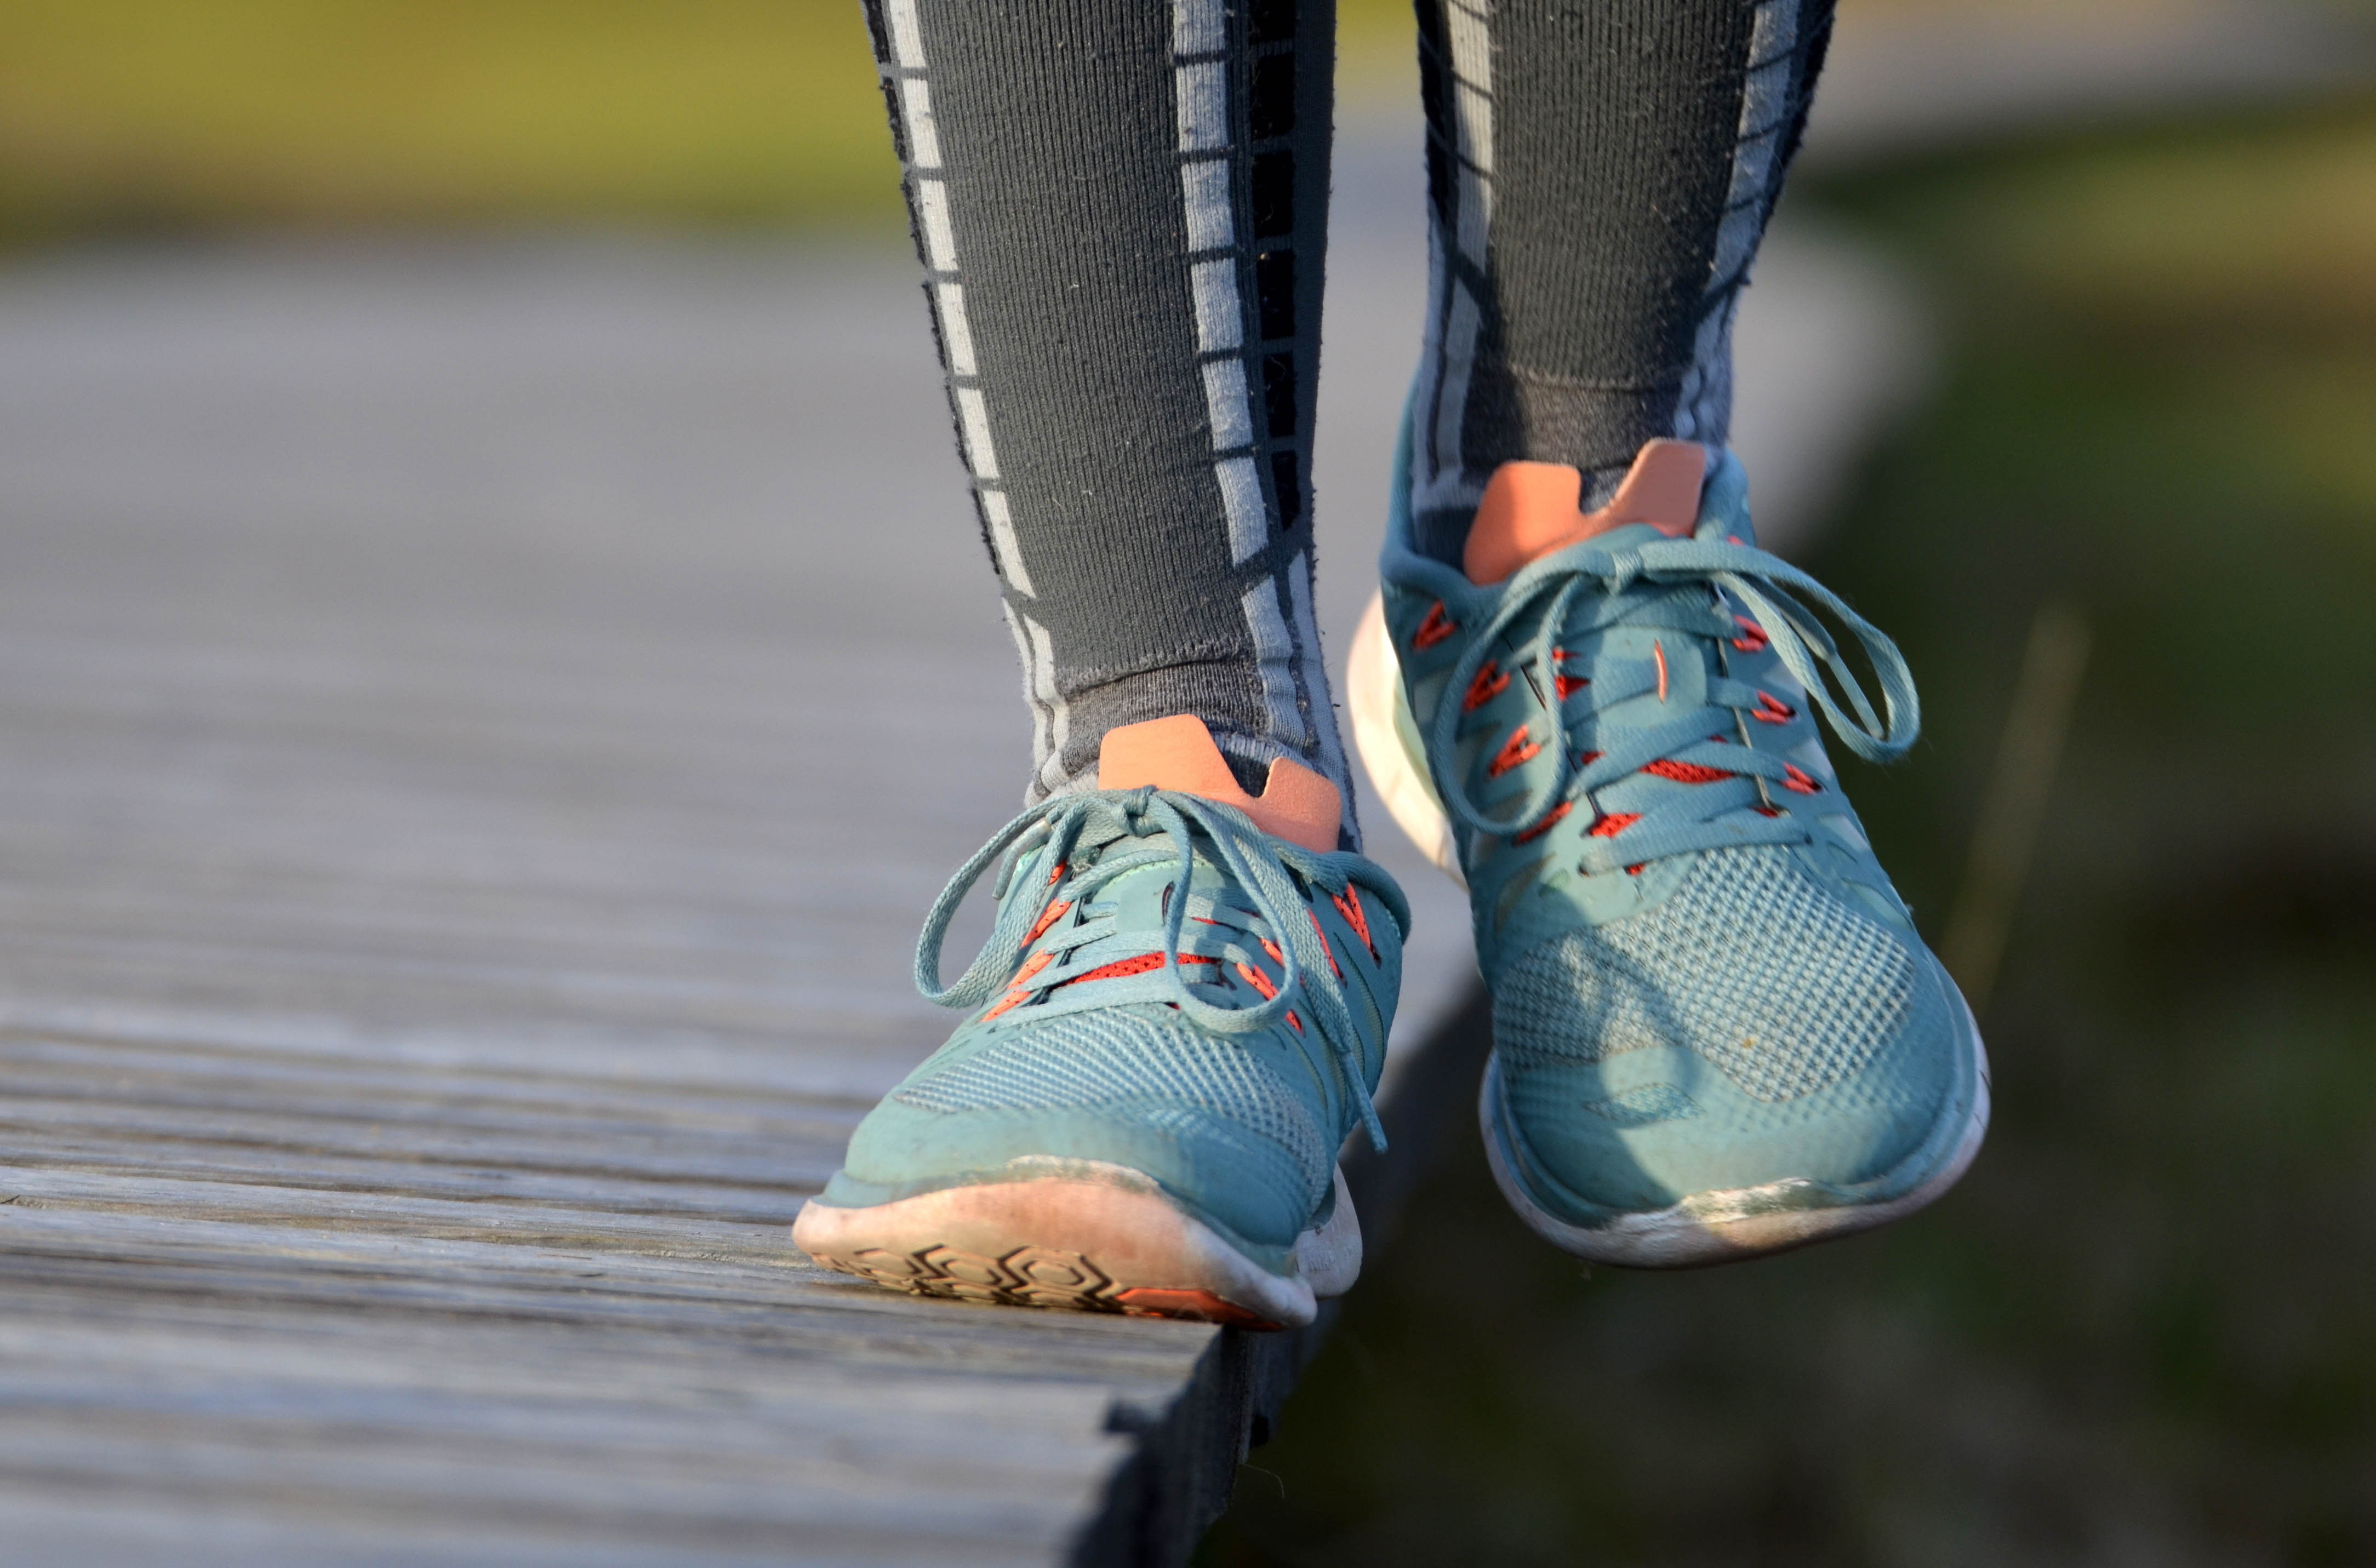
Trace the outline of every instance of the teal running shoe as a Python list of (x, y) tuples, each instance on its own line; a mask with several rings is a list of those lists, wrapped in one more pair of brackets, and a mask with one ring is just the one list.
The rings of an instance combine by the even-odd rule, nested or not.
[[(1241, 790), (1201, 719), (1177, 716), (1110, 731), (1102, 742), (1099, 790), (1053, 798), (1012, 821), (956, 874), (933, 909), (918, 947), (917, 983), (932, 1001), (972, 1010), (968, 1020), (859, 1124), (842, 1169), (797, 1218), (793, 1241), (822, 1264), (903, 1291), (985, 1301), (1182, 1317), (1267, 1330), (1310, 1324), (1317, 1300), (1347, 1289), (1360, 1267), (1360, 1228), (1335, 1159), (1356, 1126), (1384, 1146), (1372, 1100), (1398, 992), (1408, 906), (1386, 873), (1357, 854), (1336, 850), (1342, 802), (1335, 786), (1291, 761), (1275, 762), (1261, 797)], [(995, 861), (998, 918), (981, 954), (952, 986), (940, 987), (940, 949), (956, 906)]]
[[(1726, 454), (1709, 476), (1703, 447), (1665, 440), (1646, 445), (1611, 503), (1586, 516), (1575, 469), (1512, 462), (1491, 478), (1459, 571), (1413, 551), (1402, 483), (1382, 560), (1384, 591), (1354, 648), (1350, 695), (1356, 741), (1389, 809), (1421, 848), (1469, 885), (1479, 962), (1493, 995), (1495, 1037), (1479, 1107), (1495, 1178), (1525, 1221), (1553, 1243), (1592, 1261), (1646, 1266), (1697, 1265), (1777, 1250), (1875, 1226), (1930, 1203), (1977, 1155), (1990, 1110), (1986, 1058), (1972, 1016), (1879, 865), (1823, 749), (1815, 710), (1859, 756), (1895, 759), (1919, 731), (1917, 694), (1896, 647), (1801, 571), (1755, 547), (1740, 464)], [(1878, 673), (1886, 719), (1880, 716), (1799, 594), (1851, 629)]]

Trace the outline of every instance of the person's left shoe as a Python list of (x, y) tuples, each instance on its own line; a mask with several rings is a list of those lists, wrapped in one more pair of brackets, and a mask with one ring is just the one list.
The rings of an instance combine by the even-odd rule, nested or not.
[[(1242, 791), (1201, 719), (1182, 715), (1113, 730), (1103, 739), (1099, 790), (1056, 797), (1016, 818), (956, 876), (930, 916), (917, 955), (920, 989), (973, 1016), (860, 1123), (842, 1170), (797, 1218), (793, 1241), (824, 1265), (913, 1293), (1014, 1304), (1187, 1317), (1259, 1330), (1303, 1325), (1359, 1272), (1361, 1240), (1336, 1155), (1357, 1126), (1384, 1141), (1372, 1103), (1396, 1000), (1408, 909), (1387, 873), (1337, 845), (1341, 803), (1336, 786), (1289, 759), (1274, 763), (1263, 796)], [(956, 985), (938, 989), (940, 944), (957, 902), (995, 860), (1000, 914), (981, 954)]]
[[(1419, 555), (1398, 514), (1383, 554), (1384, 600), (1355, 641), (1348, 693), (1357, 743), (1390, 810), (1422, 849), (1469, 885), (1479, 960), (1493, 996), (1495, 1042), (1479, 1106), (1490, 1158), (1503, 1192), (1534, 1230), (1586, 1259), (1640, 1266), (1715, 1263), (1862, 1229), (1913, 1211), (1946, 1191), (1976, 1154), (1989, 1116), (1987, 1065), (1973, 1018), (1881, 869), (1825, 756), (1813, 715), (1820, 708), (1851, 749), (1876, 761), (1902, 754), (1919, 725), (1912, 683), (1895, 647), (1803, 573), (1754, 546), (1740, 465), (1726, 454), (1705, 486), (1703, 448), (1666, 440), (1646, 445), (1612, 502), (1585, 515), (1577, 469), (1538, 463), (1504, 464), (1489, 483), (1459, 568)], [(1795, 590), (1852, 628), (1881, 676), (1887, 720), (1875, 715)]]

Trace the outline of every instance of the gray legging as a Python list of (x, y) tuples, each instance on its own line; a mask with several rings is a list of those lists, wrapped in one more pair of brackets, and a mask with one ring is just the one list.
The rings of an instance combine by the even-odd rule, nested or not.
[[(961, 444), (1026, 675), (1037, 762), (1028, 798), (1093, 785), (1099, 739), (1111, 727), (1182, 711), (1204, 718), (1250, 789), (1282, 754), (1347, 782), (1313, 613), (1310, 460), (1325, 240), (1334, 0), (866, 0)], [(1482, 481), (1503, 460), (1535, 457), (1584, 468), (1595, 505), (1645, 440), (1669, 434), (1721, 445), (1729, 410), (1729, 328), (1738, 294), (1798, 138), (1831, 24), (1829, 0), (1418, 0), (1427, 120), (1432, 275), (1425, 349), (1412, 404), (1413, 509), (1424, 548), (1455, 561)]]

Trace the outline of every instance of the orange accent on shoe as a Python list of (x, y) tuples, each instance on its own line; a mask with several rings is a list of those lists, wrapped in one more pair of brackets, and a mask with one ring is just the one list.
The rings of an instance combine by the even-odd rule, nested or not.
[(1735, 613), (1732, 618), (1743, 630), (1743, 637), (1732, 639), (1732, 647), (1748, 654), (1761, 651), (1770, 643), (1770, 636), (1761, 624), (1748, 617)]
[[(1279, 995), (1278, 986), (1265, 973), (1241, 962), (1235, 966), (1237, 971), (1266, 1002)], [(1304, 1030), (1299, 1016), (1291, 1008), (1285, 1013), (1288, 1023), (1300, 1034)], [(1277, 957), (1277, 950), (1272, 948), (1273, 957)], [(1265, 941), (1265, 947), (1271, 947), (1270, 944)]]
[(1334, 956), (1333, 946), (1329, 942), (1314, 910), (1307, 909), (1307, 912), (1329, 965), (1333, 976), (1341, 980), (1344, 973)]
[(1202, 1289), (1135, 1287), (1116, 1292), (1111, 1299), (1129, 1315), (1176, 1317), (1204, 1322), (1251, 1331), (1268, 1332), (1281, 1331), (1284, 1326)]
[(1070, 901), (1051, 901), (1023, 938), (1019, 945), (1028, 947), (1043, 934), (1073, 907)]
[(1463, 710), (1473, 712), (1507, 689), (1510, 683), (1510, 674), (1499, 670), (1495, 662), (1489, 659), (1479, 668), (1472, 681), (1463, 700)]
[(1580, 690), (1590, 684), (1588, 678), (1569, 675), (1559, 668), (1570, 656), (1568, 650), (1555, 647), (1552, 653), (1552, 674), (1557, 697), (1562, 701), (1575, 691)]
[(1286, 961), (1283, 954), (1277, 944), (1267, 938), (1257, 938), (1260, 944), (1270, 957), (1283, 966)]
[(1784, 788), (1799, 793), (1810, 795), (1820, 793), (1822, 785), (1795, 765), (1786, 764), (1786, 777), (1783, 782)]
[(1527, 843), (1541, 836), (1570, 814), (1573, 808), (1573, 802), (1562, 802), (1533, 826), (1516, 835), (1512, 840), (1513, 845)]
[(1664, 654), (1662, 641), (1654, 641), (1654, 657), (1657, 671), (1657, 695), (1661, 705), (1669, 701), (1669, 669)]
[(1029, 958), (1016, 973), (1001, 1000), (981, 1016), (984, 1022), (993, 1019), (1025, 1001), (1036, 988), (1025, 983), (1052, 962), (1054, 955), (1042, 951)]
[(1422, 651), (1442, 643), (1457, 630), (1456, 624), (1449, 619), (1443, 602), (1439, 600), (1432, 605), (1413, 635), (1412, 645), (1415, 651)]
[(1716, 782), (1734, 776), (1730, 773), (1721, 769), (1668, 759), (1660, 759), (1645, 766), (1642, 772), (1679, 782), (1696, 785)]
[(1639, 820), (1642, 814), (1617, 814), (1606, 817), (1594, 825), (1589, 833), (1595, 837), (1612, 837), (1620, 834)]
[(1757, 694), (1758, 707), (1750, 716), (1760, 721), (1776, 725), (1788, 723), (1797, 717), (1796, 710), (1761, 689)]
[[(1164, 967), (1161, 954), (1144, 954), (1113, 962), (1060, 983), (1059, 987), (1096, 980), (1126, 978), (1155, 971)], [(1194, 964), (1218, 965), (1218, 959), (1201, 955), (1181, 954), (1178, 960), (1182, 965)]]
[(1502, 464), (1489, 480), (1464, 550), (1464, 568), (1471, 581), (1482, 587), (1502, 582), (1536, 559), (1630, 523), (1646, 523), (1670, 537), (1686, 537), (1695, 525), (1706, 460), (1705, 449), (1695, 443), (1661, 439), (1645, 444), (1611, 501), (1589, 515), (1580, 510), (1582, 472), (1565, 465), (1520, 461)]
[(1099, 785), (1103, 790), (1130, 790), (1148, 786), (1198, 795), (1243, 812), (1262, 831), (1320, 854), (1336, 849), (1343, 802), (1335, 784), (1289, 757), (1273, 760), (1261, 797), (1250, 796), (1239, 786), (1203, 719), (1183, 714), (1109, 730), (1101, 742)]
[(1541, 750), (1540, 744), (1531, 742), (1528, 726), (1520, 724), (1487, 767), (1488, 778), (1498, 778), (1539, 754)]
[(1374, 961), (1379, 957), (1374, 941), (1371, 934), (1358, 892), (1349, 886), (1343, 895), (1330, 895), (1332, 903), (1363, 944)]

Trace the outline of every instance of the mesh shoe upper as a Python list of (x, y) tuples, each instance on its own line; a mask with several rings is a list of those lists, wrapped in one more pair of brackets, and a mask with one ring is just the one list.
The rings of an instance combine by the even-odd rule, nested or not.
[(1627, 1051), (1680, 1043), (1698, 1052), (1752, 1099), (1776, 1104), (1815, 1092), (1861, 1073), (1921, 1008), (1917, 954), (1877, 922), (1850, 909), (1776, 849), (1721, 851), (1702, 861), (1670, 897), (1630, 919), (1581, 927), (1531, 948), (1505, 971), (1497, 993), (1504, 1047), (1527, 1061), (1544, 1056), (1594, 1063)]
[(1025, 1019), (1008, 1027), (998, 1048), (968, 1052), (920, 1073), (894, 1091), (894, 1103), (939, 1117), (1002, 1124), (992, 1136), (1022, 1156), (1051, 1151), (1028, 1145), (1052, 1122), (1078, 1121), (1064, 1152), (1140, 1167), (1148, 1158), (1142, 1144), (1158, 1143), (1173, 1187), (1187, 1193), (1208, 1192), (1221, 1177), (1242, 1193), (1212, 1207), (1231, 1209), (1236, 1229), (1289, 1241), (1327, 1194), (1336, 1143), (1283, 1073), (1238, 1040), (1206, 1035), (1158, 1005), (1070, 1014), (1042, 1025)]
[[(1329, 1203), (1336, 1150), (1369, 1113), (1396, 992), (1408, 910), (1384, 872), (1350, 852), (1314, 853), (1263, 833), (1233, 809), (1191, 794), (1148, 789), (1062, 796), (1017, 818), (952, 885), (926, 932), (919, 975), (928, 992), (974, 1015), (862, 1122), (824, 1202), (857, 1207), (968, 1182), (1016, 1179), (1018, 1160), (1038, 1171), (1068, 1160), (1121, 1165), (1151, 1178), (1177, 1203), (1273, 1269)], [(1003, 855), (998, 925), (966, 978), (937, 990), (937, 944), (956, 898), (992, 855)]]

